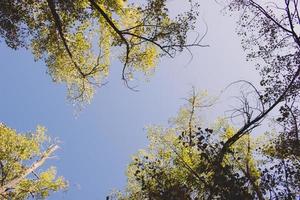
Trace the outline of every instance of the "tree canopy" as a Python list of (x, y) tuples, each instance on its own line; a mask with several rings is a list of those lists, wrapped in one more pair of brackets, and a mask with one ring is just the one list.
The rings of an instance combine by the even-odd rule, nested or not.
[[(202, 110), (213, 105), (216, 99), (195, 92), (187, 99), (187, 104), (179, 110), (177, 117), (171, 119), (168, 127), (152, 126), (147, 128), (149, 146), (135, 154), (127, 169), (127, 185), (124, 192), (115, 191), (107, 199), (130, 200), (153, 200), (240, 199), (297, 199), (300, 193), (299, 104), (300, 80), (300, 17), (298, 0), (288, 0), (273, 2), (246, 0), (230, 0), (224, 10), (231, 14), (238, 14), (237, 31), (246, 54), (246, 59), (255, 65), (261, 76), (260, 83), (252, 83), (246, 80), (235, 81), (226, 88), (236, 84), (242, 84), (241, 95), (236, 97), (237, 101), (228, 118), (221, 116), (211, 124), (200, 120)], [(152, 73), (161, 57), (165, 56), (174, 57), (177, 53), (194, 46), (202, 46), (200, 36), (193, 40), (188, 39), (188, 33), (195, 28), (199, 4), (189, 0), (185, 2), (188, 8), (173, 18), (169, 13), (166, 0), (148, 0), (142, 3), (132, 3), (121, 0), (114, 1), (110, 0), (14, 0), (0, 2), (0, 36), (11, 49), (30, 48), (36, 60), (43, 59), (54, 82), (62, 82), (67, 85), (69, 100), (81, 105), (90, 101), (97, 86), (101, 86), (108, 75), (113, 61), (117, 58), (122, 65), (120, 71), (125, 84), (132, 89), (128, 82), (135, 77), (137, 72), (147, 75)], [(45, 134), (45, 129), (39, 126), (34, 133), (22, 134), (0, 123), (0, 199), (10, 199), (47, 198), (51, 192), (59, 191), (67, 187), (66, 181), (61, 177), (57, 177), (54, 167), (41, 172), (39, 169), (58, 147)], [(265, 133), (256, 128), (262, 125), (269, 129)], [(272, 122), (270, 126), (266, 124), (267, 119)], [(237, 120), (240, 125), (233, 125)]]
[(108, 76), (111, 65), (111, 59), (118, 58), (123, 65), (122, 78), (128, 86), (127, 82), (132, 78), (135, 71), (141, 72), (146, 75), (152, 73), (161, 56), (166, 56), (174, 57), (176, 53), (193, 46), (201, 46), (201, 37), (190, 43), (187, 39), (187, 33), (195, 28), (194, 24), (198, 13), (197, 9), (198, 3), (186, 2), (187, 11), (175, 17), (170, 17), (166, 0), (147, 0), (144, 5), (138, 3), (134, 4), (121, 0), (114, 1), (110, 0), (45, 0), (33, 1), (14, 0), (12, 1), (0, 1), (0, 34), (8, 46), (14, 49), (22, 47), (30, 48), (37, 60), (44, 59), (50, 75), (55, 82), (63, 82), (67, 85), (69, 99), (77, 103), (84, 103), (89, 102), (93, 95), (94, 89), (102, 84), (104, 78)]
[(0, 124), (0, 199), (10, 199), (21, 200), (30, 198), (41, 199), (45, 199), (52, 192), (61, 190), (67, 187), (67, 184), (63, 177), (57, 177), (55, 167), (50, 167), (49, 169), (42, 171), (39, 168), (44, 165), (45, 161), (57, 150), (58, 146), (55, 144), (50, 144), (50, 138), (45, 135), (45, 127), (38, 126), (35, 132), (23, 134), (19, 133), (3, 124)]
[[(267, 3), (250, 0), (234, 0), (229, 3), (225, 10), (230, 13), (237, 12), (240, 16), (237, 29), (248, 59), (255, 62), (262, 78), (259, 86), (246, 80), (237, 81), (231, 84), (242, 84), (247, 86), (237, 98), (238, 102), (230, 115), (231, 120), (242, 123), (241, 127), (235, 127), (224, 121), (217, 121), (217, 125), (203, 129), (200, 123), (187, 123), (194, 119), (188, 115), (184, 116), (185, 129), (177, 129), (178, 125), (174, 125), (170, 128), (150, 129), (150, 143), (149, 148), (138, 153), (131, 163), (128, 168), (128, 184), (125, 193), (115, 193), (109, 198), (114, 199), (267, 199), (297, 199), (300, 191), (299, 150), (299, 85), (300, 81), (299, 50), (299, 8), (298, 1), (290, 0), (279, 2)], [(266, 117), (273, 118), (273, 126), (256, 141), (252, 136), (258, 126), (264, 124)], [(187, 111), (192, 117), (195, 112), (193, 108)], [(176, 122), (182, 125), (182, 120)], [(193, 101), (189, 100), (193, 107)]]
[(273, 132), (267, 132), (257, 137), (253, 137), (249, 132), (245, 134), (235, 143), (230, 148), (219, 165), (219, 155), (225, 142), (234, 135), (237, 131), (225, 118), (220, 118), (208, 128), (202, 128), (203, 124), (199, 118), (204, 105), (205, 100), (197, 95), (191, 97), (186, 105), (180, 109), (177, 117), (171, 120), (171, 126), (167, 128), (159, 126), (148, 127), (148, 131), (149, 146), (145, 149), (139, 151), (133, 158), (127, 169), (128, 183), (124, 193), (118, 192), (114, 192), (107, 199), (117, 199), (121, 200), (134, 199), (150, 199), (157, 200), (166, 199), (181, 200), (204, 199), (294, 199), (299, 191), (299, 175), (300, 175), (298, 158), (292, 157), (280, 157), (276, 152), (273, 141), (278, 137), (277, 133)]
[[(281, 133), (276, 142), (278, 151), (285, 151), (288, 155), (299, 156), (299, 118), (298, 120), (299, 112), (300, 71), (299, 58), (299, 23), (300, 19), (298, 14), (299, 10), (298, 1), (290, 0), (264, 4), (250, 0), (248, 1), (233, 1), (229, 6), (229, 11), (243, 11), (240, 19), (238, 32), (242, 39), (243, 46), (248, 55), (248, 59), (255, 61), (262, 77), (260, 84), (262, 90), (260, 91), (255, 88), (257, 97), (260, 105), (258, 109), (258, 114), (255, 118), (250, 114), (248, 118), (249, 124), (248, 129), (259, 124), (272, 111), (277, 110), (279, 114), (273, 116), (276, 120), (277, 125), (276, 130)], [(254, 113), (254, 109), (250, 108), (246, 114), (251, 112)], [(239, 134), (237, 134), (236, 140)]]

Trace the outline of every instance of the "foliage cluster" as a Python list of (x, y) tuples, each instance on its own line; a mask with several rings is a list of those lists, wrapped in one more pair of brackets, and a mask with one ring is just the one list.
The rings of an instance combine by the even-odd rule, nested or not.
[[(48, 145), (49, 139), (45, 134), (45, 127), (38, 126), (36, 131), (33, 133), (27, 133), (25, 134), (19, 133), (3, 124), (0, 124), (0, 195), (0, 199), (12, 199), (17, 200), (26, 199), (32, 197), (39, 199), (43, 199), (49, 196), (50, 192), (61, 190), (67, 187), (67, 182), (61, 177), (57, 177), (55, 168), (51, 167), (43, 172), (39, 168), (51, 155), (58, 147), (56, 144)], [(44, 152), (43, 150), (46, 144), (48, 146)]]
[[(129, 200), (130, 199), (148, 199), (159, 200), (164, 199), (181, 200), (204, 199), (294, 199), (300, 190), (299, 183), (300, 172), (299, 157), (292, 156), (288, 156), (275, 149), (274, 140), (277, 140), (278, 133), (274, 132), (269, 132), (264, 134), (259, 137), (252, 137), (250, 133), (243, 135), (236, 143), (231, 146), (225, 155), (221, 163), (219, 163), (219, 156), (226, 141), (234, 135), (237, 131), (226, 119), (220, 118), (208, 128), (202, 128), (198, 111), (202, 109), (192, 104), (194, 98), (199, 100), (197, 96), (192, 96), (186, 106), (181, 109), (176, 118), (176, 123), (172, 123), (170, 127), (166, 128), (156, 126), (148, 128), (148, 133), (149, 145), (147, 149), (141, 150), (134, 156), (127, 170), (128, 182), (125, 193), (115, 192), (110, 195), (109, 199)], [(188, 113), (189, 116), (181, 117), (183, 113)]]
[(153, 71), (160, 57), (167, 55), (173, 58), (176, 53), (192, 46), (201, 46), (199, 38), (191, 44), (187, 44), (187, 33), (194, 28), (195, 19), (198, 14), (197, 10), (198, 4), (190, 3), (190, 9), (173, 18), (169, 16), (166, 0), (147, 0), (145, 5), (128, 3), (127, 1), (119, 0), (115, 1), (109, 0), (40, 0), (36, 1), (28, 0), (0, 1), (0, 34), (8, 46), (14, 49), (21, 47), (31, 48), (36, 60), (44, 59), (48, 68), (48, 72), (54, 81), (66, 83), (68, 90), (68, 96), (71, 101), (80, 105), (90, 101), (94, 93), (94, 89), (102, 84), (104, 78), (108, 76), (112, 60), (118, 59), (123, 64), (122, 77), (126, 84), (128, 80), (132, 79), (134, 71), (140, 71), (147, 75)]
[[(137, 153), (127, 169), (128, 183), (125, 193), (115, 192), (107, 198), (120, 200), (163, 199), (185, 200), (201, 199), (295, 199), (300, 192), (299, 106), (300, 78), (300, 17), (298, 0), (284, 0), (273, 2), (246, 0), (230, 0), (225, 10), (230, 13), (240, 13), (237, 31), (248, 59), (255, 62), (261, 76), (260, 87), (245, 80), (235, 82), (246, 84), (251, 91), (242, 91), (238, 99), (240, 103), (231, 112), (232, 121), (238, 118), (242, 125), (234, 128), (227, 120), (221, 118), (210, 126), (204, 126), (199, 117), (199, 110), (212, 104), (213, 100), (200, 98), (198, 94), (191, 95), (187, 105), (180, 110), (178, 116), (171, 120), (171, 126), (167, 128), (157, 126), (148, 128), (149, 147)], [(90, 101), (94, 93), (95, 87), (100, 86), (109, 73), (112, 61), (116, 58), (123, 64), (122, 78), (127, 86), (132, 89), (128, 83), (133, 77), (135, 72), (141, 72), (147, 75), (151, 74), (162, 56), (174, 57), (177, 53), (194, 46), (202, 46), (200, 37), (190, 44), (187, 36), (189, 31), (195, 28), (198, 4), (187, 0), (190, 9), (174, 18), (170, 17), (166, 0), (149, 0), (143, 4), (131, 4), (122, 0), (13, 0), (0, 2), (0, 36), (10, 48), (17, 49), (21, 47), (30, 48), (37, 60), (44, 59), (53, 81), (66, 83), (70, 100), (81, 105)], [(66, 183), (62, 177), (56, 177), (54, 167), (39, 173), (35, 172), (58, 147), (55, 143), (44, 150), (44, 146), (47, 141), (44, 128), (38, 127), (35, 134), (20, 134), (2, 124), (0, 124), (0, 198), (9, 199), (46, 198), (51, 191), (57, 191), (66, 187)], [(261, 138), (252, 136), (258, 126), (262, 125), (267, 117), (272, 117), (275, 129), (261, 134)]]

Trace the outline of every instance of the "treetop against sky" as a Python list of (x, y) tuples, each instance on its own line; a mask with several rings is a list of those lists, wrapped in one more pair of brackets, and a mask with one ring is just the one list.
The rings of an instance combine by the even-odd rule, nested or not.
[[(0, 199), (20, 199), (37, 198), (60, 199), (102, 199), (109, 195), (109, 199), (207, 199), (215, 198), (228, 199), (295, 199), (299, 191), (299, 90), (300, 86), (299, 71), (299, 26), (300, 22), (298, 0), (271, 2), (249, 0), (217, 1), (182, 1), (149, 0), (134, 4), (124, 1), (85, 0), (81, 1), (57, 0), (21, 1), (0, 1), (1, 68), (0, 73), (5, 74), (0, 81), (1, 100), (0, 153)], [(49, 130), (45, 136), (45, 128), (39, 125), (35, 132), (23, 133), (28, 130), (34, 130), (37, 124), (43, 124)], [(67, 89), (67, 99), (75, 108), (65, 103), (65, 85)], [(147, 126), (148, 137), (142, 131)], [(122, 190), (110, 193), (114, 187)], [(198, 89), (209, 92), (198, 93)], [(123, 175), (128, 164), (127, 175)], [(151, 80), (144, 83), (138, 80)], [(169, 116), (174, 117), (167, 123)]]

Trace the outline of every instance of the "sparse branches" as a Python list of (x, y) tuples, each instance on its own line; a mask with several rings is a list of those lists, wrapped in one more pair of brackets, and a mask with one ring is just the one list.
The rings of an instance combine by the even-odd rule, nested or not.
[[(285, 0), (281, 2), (269, 3), (265, 5), (256, 1), (250, 0), (243, 1), (239, 0), (233, 0), (229, 6), (229, 11), (238, 10), (243, 12), (242, 16), (239, 20), (239, 28), (238, 33), (241, 37), (243, 46), (247, 53), (248, 60), (255, 60), (262, 76), (260, 84), (261, 88), (259, 92), (253, 87), (260, 105), (258, 109), (251, 107), (248, 99), (244, 92), (238, 98), (242, 104), (242, 106), (232, 110), (233, 116), (243, 116), (243, 125), (225, 142), (220, 151), (216, 165), (220, 165), (227, 154), (230, 154), (230, 149), (234, 144), (242, 139), (246, 134), (250, 134), (253, 129), (260, 125), (271, 112), (276, 116), (279, 110), (279, 116), (276, 120), (282, 129), (277, 131), (277, 135), (263, 149), (263, 153), (272, 166), (264, 168), (261, 178), (261, 191), (269, 191), (269, 198), (284, 198), (293, 199), (299, 190), (299, 184), (293, 184), (298, 181), (295, 175), (299, 174), (299, 170), (295, 170), (298, 166), (296, 159), (299, 155), (298, 128), (299, 121), (297, 118), (297, 114), (299, 106), (300, 78), (300, 66), (299, 57), (300, 53), (299, 32), (299, 13), (298, 1), (290, 0)], [(293, 171), (293, 173), (286, 173), (289, 171)]]
[[(299, 40), (298, 34), (295, 30), (295, 18), (298, 10), (295, 6), (299, 2), (287, 0), (284, 3), (285, 7), (280, 9), (283, 13), (282, 18), (278, 20), (276, 15), (272, 9), (266, 8), (252, 0), (245, 1), (234, 1), (231, 5), (231, 9), (238, 8), (248, 9), (248, 13), (239, 21), (243, 29), (241, 31), (255, 27), (260, 28), (259, 32), (265, 34), (254, 40), (248, 40), (247, 35), (243, 39), (244, 44), (247, 49), (249, 45), (254, 45), (260, 47), (256, 54), (255, 49), (248, 54), (253, 58), (257, 58), (262, 57), (267, 64), (262, 70), (263, 79), (260, 85), (264, 87), (265, 91), (261, 94), (255, 89), (262, 108), (258, 114), (254, 117), (249, 109), (247, 98), (242, 98), (243, 107), (234, 112), (242, 112), (247, 120), (246, 121), (240, 130), (225, 143), (221, 153), (221, 157), (230, 146), (251, 129), (259, 125), (264, 118), (282, 102), (297, 97), (294, 93), (299, 87), (299, 78), (300, 66), (296, 59), (298, 58)], [(279, 49), (288, 48), (290, 52), (297, 45), (293, 56), (289, 54), (283, 56)], [(260, 20), (261, 22), (254, 26), (252, 20), (249, 16), (253, 13), (256, 17), (255, 21)], [(294, 44), (287, 43), (287, 37), (291, 36), (293, 37)], [(250, 37), (255, 37), (255, 32), (249, 32)], [(274, 49), (271, 51), (264, 51), (267, 49)], [(268, 30), (263, 26), (269, 26)], [(276, 3), (275, 8), (279, 8), (279, 7)], [(275, 55), (276, 51), (279, 55)], [(258, 40), (261, 41), (259, 45)], [(263, 39), (267, 41), (262, 41)]]

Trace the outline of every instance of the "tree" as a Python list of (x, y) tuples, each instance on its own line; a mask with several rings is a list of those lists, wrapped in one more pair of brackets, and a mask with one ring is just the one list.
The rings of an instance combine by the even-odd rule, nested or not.
[(31, 48), (36, 60), (44, 58), (49, 72), (54, 82), (63, 82), (67, 84), (69, 97), (72, 101), (79, 103), (87, 103), (93, 95), (95, 87), (101, 85), (103, 78), (108, 76), (111, 63), (111, 57), (117, 57), (123, 65), (122, 78), (128, 86), (127, 81), (131, 79), (134, 71), (139, 71), (146, 75), (152, 72), (160, 57), (167, 55), (173, 57), (176, 53), (194, 46), (202, 46), (200, 37), (190, 44), (187, 40), (187, 32), (194, 29), (195, 20), (198, 14), (197, 10), (198, 4), (189, 1), (190, 9), (174, 18), (169, 17), (166, 0), (148, 0), (145, 5), (127, 3), (122, 0), (113, 1), (109, 0), (41, 0), (37, 1), (27, 0), (15, 0), (11, 1), (0, 1), (0, 34), (8, 46), (14, 49), (22, 47)]
[(276, 133), (268, 132), (257, 138), (251, 137), (250, 133), (245, 134), (229, 148), (223, 159), (219, 165), (219, 157), (224, 145), (238, 130), (229, 124), (225, 119), (221, 118), (214, 123), (210, 128), (201, 128), (198, 118), (196, 114), (202, 106), (198, 103), (197, 97), (193, 96), (189, 101), (188, 105), (181, 109), (176, 119), (170, 120), (174, 122), (170, 128), (156, 127), (150, 127), (148, 130), (148, 136), (150, 143), (148, 148), (144, 150), (140, 150), (134, 157), (127, 170), (128, 184), (125, 193), (117, 192), (110, 195), (108, 199), (118, 199), (122, 200), (131, 199), (172, 199), (176, 200), (193, 199), (294, 199), (299, 191), (299, 177), (300, 173), (299, 158), (291, 157), (284, 157), (276, 147), (274, 141), (277, 141), (278, 137)]
[[(179, 132), (173, 131), (171, 139), (163, 139), (156, 143), (158, 150), (154, 151), (150, 148), (145, 151), (153, 157), (140, 156), (130, 164), (129, 169), (133, 168), (136, 173), (129, 173), (127, 193), (113, 196), (118, 199), (165, 199), (164, 195), (181, 194), (180, 199), (295, 199), (300, 192), (299, 133), (299, 92), (300, 86), (299, 43), (299, 22), (300, 22), (298, 1), (292, 0), (286, 0), (281, 2), (261, 3), (251, 0), (232, 0), (227, 7), (227, 11), (231, 12), (236, 11), (241, 14), (238, 23), (238, 33), (241, 37), (243, 46), (248, 55), (247, 59), (256, 62), (262, 78), (259, 88), (244, 79), (233, 84), (241, 83), (247, 86), (249, 91), (241, 90), (241, 96), (237, 97), (241, 105), (232, 110), (231, 115), (232, 121), (238, 118), (242, 125), (239, 129), (229, 126), (226, 122), (215, 128), (208, 128), (203, 130), (200, 126), (198, 131), (190, 128), (189, 124), (185, 124), (187, 131)], [(255, 143), (251, 137), (253, 131), (263, 123), (266, 117), (272, 117), (274, 128), (263, 135), (264, 139)], [(168, 129), (155, 132), (165, 138), (172, 131)], [(167, 150), (160, 148), (168, 142), (171, 150)], [(185, 116), (185, 122), (193, 118)], [(161, 152), (166, 152), (167, 156), (161, 156)], [(186, 147), (188, 154), (182, 153)], [(187, 112), (193, 115), (194, 109)], [(184, 159), (190, 155), (193, 159)], [(184, 147), (178, 147), (181, 143)], [(195, 138), (195, 142), (190, 138)], [(173, 173), (175, 169), (178, 173)], [(168, 163), (164, 165), (160, 163)]]
[(67, 184), (63, 177), (56, 177), (56, 171), (54, 167), (52, 167), (44, 171), (39, 172), (39, 168), (43, 166), (45, 162), (59, 147), (55, 144), (50, 144), (43, 152), (43, 146), (51, 141), (45, 134), (45, 128), (38, 125), (36, 132), (33, 133), (21, 134), (3, 124), (0, 124), (0, 199), (14, 199), (18, 200), (27, 199), (30, 197), (37, 199), (45, 199), (52, 192), (58, 191), (66, 188)]
[[(300, 43), (298, 30), (300, 18), (298, 12), (299, 12), (298, 1), (291, 0), (287, 0), (279, 2), (269, 2), (264, 6), (252, 0), (240, 1), (242, 0), (234, 0), (228, 6), (230, 11), (238, 10), (242, 12), (239, 22), (239, 30), (238, 32), (242, 39), (242, 43), (244, 48), (248, 54), (247, 59), (255, 61), (262, 77), (260, 85), (263, 90), (259, 91), (255, 88), (257, 94), (260, 101), (260, 113), (252, 119), (249, 119), (249, 127), (245, 127), (244, 130), (251, 128), (251, 126), (259, 124), (270, 112), (278, 107), (281, 114), (276, 120), (286, 128), (284, 135), (288, 136), (293, 141), (299, 144), (299, 135), (297, 114), (299, 113), (299, 98), (300, 80), (299, 51)], [(234, 143), (243, 132), (242, 130), (229, 142)]]
[[(260, 124), (271, 112), (275, 113), (274, 117), (276, 124), (277, 137), (273, 139), (269, 154), (273, 164), (273, 175), (268, 174), (266, 179), (271, 179), (268, 185), (270, 192), (270, 198), (278, 198), (295, 199), (298, 192), (299, 194), (299, 159), (300, 153), (299, 128), (299, 98), (300, 80), (299, 49), (300, 45), (299, 24), (300, 20), (299, 13), (299, 2), (294, 0), (290, 0), (271, 2), (259, 2), (251, 0), (242, 1), (235, 0), (230, 3), (228, 7), (230, 11), (238, 11), (241, 13), (238, 32), (242, 39), (242, 43), (244, 48), (248, 54), (248, 59), (255, 61), (262, 77), (260, 84), (262, 91), (255, 89), (260, 102), (259, 114), (252, 118), (227, 142), (228, 146), (238, 140), (239, 137), (244, 134), (247, 129), (251, 129)], [(271, 184), (275, 183), (281, 183), (281, 187), (275, 187)], [(252, 117), (249, 113), (253, 112), (252, 108), (245, 113)]]
[[(201, 128), (199, 120), (199, 111), (207, 104), (203, 104), (203, 99), (199, 99), (199, 96), (192, 96), (189, 100), (188, 104), (179, 110), (178, 117), (171, 120), (173, 122), (171, 127), (165, 128), (157, 126), (148, 128), (148, 133), (149, 145), (147, 149), (139, 151), (133, 158), (127, 169), (128, 183), (125, 193), (117, 192), (113, 193), (108, 199), (117, 199), (121, 200), (132, 199), (150, 199), (154, 200), (167, 199), (177, 200), (206, 199), (264, 199), (269, 195), (265, 193), (269, 188), (264, 185), (269, 183), (269, 179), (264, 178), (269, 171), (270, 159), (269, 146), (273, 144), (268, 140), (273, 137), (266, 133), (263, 138), (257, 138), (251, 137), (249, 133), (240, 138), (237, 142), (230, 147), (229, 152), (225, 155), (221, 165), (216, 165), (221, 150), (225, 142), (234, 135), (237, 129), (230, 125), (225, 119), (221, 118), (208, 128)], [(281, 182), (277, 182), (273, 187), (282, 187)], [(276, 177), (276, 173), (272, 170), (271, 174)]]

